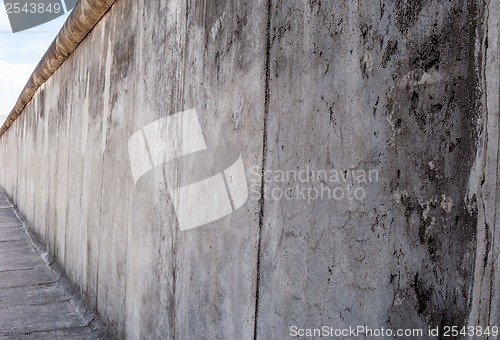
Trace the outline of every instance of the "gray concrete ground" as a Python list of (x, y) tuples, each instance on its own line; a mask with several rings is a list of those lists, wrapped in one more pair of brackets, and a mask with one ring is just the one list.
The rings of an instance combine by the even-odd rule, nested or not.
[(0, 191), (0, 339), (97, 339), (102, 338), (93, 327), (89, 326), (94, 318), (86, 312), (82, 305), (68, 290), (64, 278), (53, 269), (43, 258), (44, 254), (32, 241), (6, 197)]

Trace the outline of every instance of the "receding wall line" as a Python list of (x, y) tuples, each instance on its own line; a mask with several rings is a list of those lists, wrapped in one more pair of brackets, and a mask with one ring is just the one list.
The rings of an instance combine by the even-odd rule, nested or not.
[(40, 87), (45, 83), (74, 51), (89, 33), (109, 10), (116, 0), (80, 0), (74, 8), (67, 20), (33, 72), (21, 93), (15, 105), (0, 130), (0, 138), (8, 130), (13, 123), (22, 113), (25, 107), (31, 100)]

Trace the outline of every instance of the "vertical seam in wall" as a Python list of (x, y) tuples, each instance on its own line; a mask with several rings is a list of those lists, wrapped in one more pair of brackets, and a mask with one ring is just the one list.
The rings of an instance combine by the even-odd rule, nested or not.
[[(488, 143), (488, 118), (489, 114), (488, 109), (488, 88), (487, 84), (488, 82), (486, 74), (486, 69), (488, 61), (488, 55), (486, 43), (489, 35), (489, 17), (490, 1), (488, 0), (485, 7), (485, 35), (482, 42), (483, 48), (482, 74), (482, 78), (484, 82), (484, 103), (485, 117), (483, 121), (485, 125), (484, 156), (482, 167), (483, 167), (483, 179), (486, 175), (487, 161), (488, 152), (487, 151), (489, 146)], [(487, 222), (486, 209), (484, 199), (483, 189), (481, 187), (481, 203), (483, 210), (484, 227), (485, 231), (484, 237), (486, 242), (485, 248), (486, 260), (489, 255), (488, 243), (489, 237), (489, 230)], [(478, 302), (479, 309), (477, 317), (476, 324), (481, 324), (481, 320), (482, 314), (480, 310), (481, 306), (481, 292), (479, 292), (480, 298)], [(482, 269), (480, 289), (482, 290), (486, 268), (485, 264)]]
[[(489, 129), (488, 130), (489, 121), (488, 92), (488, 81), (486, 71), (488, 60), (488, 48), (487, 44), (490, 32), (489, 28), (490, 12), (490, 0), (486, 1), (485, 16), (485, 35), (483, 39), (484, 53), (484, 58), (482, 71), (483, 73), (485, 96), (484, 94), (485, 106), (485, 137), (486, 135), (483, 167), (483, 176), (487, 176), (484, 172), (487, 169), (489, 141), (488, 143)], [(490, 252), (493, 248), (492, 244), (494, 237), (494, 233), (490, 233), (490, 230), (486, 214), (485, 202), (483, 197), (484, 223), (486, 244), (485, 249), (487, 264), (490, 264)], [(486, 320), (490, 320), (492, 291), (491, 290), (492, 286), (492, 282), (490, 281), (490, 289), (489, 294), (488, 309), (486, 312)], [(486, 265), (483, 269), (483, 276), (481, 279), (482, 283), (484, 282), (486, 273)], [(480, 313), (477, 323), (481, 324), (482, 315)], [(493, 215), (493, 222), (495, 219), (496, 211)], [(490, 280), (492, 279), (492, 272), (490, 272)], [(479, 300), (479, 306), (482, 304)], [(497, 167), (497, 174), (498, 172), (498, 164)]]
[(224, 184), (227, 195), (231, 208), (232, 211), (235, 211), (235, 205), (231, 192), (226, 175), (224, 171), (221, 171), (221, 175), (223, 179)]
[[(101, 133), (103, 133), (105, 129), (106, 131), (103, 142), (105, 147), (102, 151), (101, 177), (101, 184), (99, 218), (99, 231), (97, 255), (96, 278), (96, 301), (95, 305), (96, 313), (99, 313), (98, 304), (99, 298), (99, 275), (100, 265), (101, 247), (101, 243), (102, 239), (101, 237), (103, 209), (104, 199), (103, 195), (104, 191), (104, 179), (105, 165), (106, 145), (109, 127), (109, 112), (104, 112), (102, 119), (101, 129), (102, 129)], [(107, 45), (105, 45), (107, 49), (111, 48), (109, 45), (109, 39)]]
[[(176, 322), (177, 314), (177, 295), (176, 291), (177, 275), (177, 269), (176, 265), (177, 261), (177, 250), (178, 228), (178, 224), (173, 226), (172, 231), (172, 273), (173, 277), (172, 282), (172, 294), (173, 304), (172, 313), (173, 311), (172, 320), (172, 340), (177, 338)], [(178, 87), (182, 90), (179, 96), (179, 103), (182, 107), (181, 106), (181, 110), (177, 109), (177, 113), (183, 110), (184, 102), (185, 84), (186, 70), (187, 66), (186, 58), (187, 54), (188, 34), (187, 30), (188, 28), (188, 17), (189, 0), (185, 0), (184, 3), (185, 16), (184, 20), (184, 27), (180, 28), (184, 31), (184, 40), (182, 48), (182, 69), (179, 73), (181, 86)]]
[(155, 167), (155, 163), (154, 163), (152, 154), (147, 138), (145, 134), (144, 129), (141, 129), (140, 131), (143, 138), (143, 142), (146, 149), (147, 154), (150, 162), (151, 169), (154, 169)]
[[(68, 273), (67, 269), (68, 267), (68, 236), (67, 229), (69, 214), (68, 209), (69, 211), (69, 204), (66, 204), (64, 215), (65, 213), (64, 222), (64, 258), (62, 262), (61, 260), (61, 264), (65, 269), (66, 273)], [(71, 135), (70, 131), (71, 127), (72, 112), (70, 109), (67, 116), (68, 122), (67, 121), (66, 126), (68, 137), (68, 145), (72, 145), (71, 142)], [(70, 170), (71, 148), (68, 146), (67, 151), (68, 160), (67, 158), (67, 168), (66, 170), (68, 174)], [(66, 201), (69, 201), (70, 194), (69, 189), (69, 180), (70, 179), (66, 178), (66, 193), (65, 197)], [(25, 135), (24, 131), (22, 135)]]
[(254, 340), (258, 338), (258, 321), (260, 286), (260, 267), (261, 249), (265, 202), (264, 197), (264, 173), (266, 166), (267, 144), (267, 135), (268, 129), (267, 122), (269, 114), (269, 104), (270, 63), (271, 33), (271, 6), (272, 0), (267, 0), (267, 17), (265, 57), (265, 81), (263, 129), (262, 144), (262, 160), (260, 198), (260, 208), (259, 217), (257, 253), (256, 274), (256, 286), (254, 320)]
[[(104, 173), (105, 152), (102, 153), (101, 173), (100, 194), (99, 224), (98, 222), (99, 230), (97, 249), (97, 253), (96, 276), (95, 308), (97, 314), (98, 313), (99, 281), (100, 254), (101, 242), (101, 228), (102, 224), (103, 206), (104, 201), (103, 196)], [(105, 112), (105, 116), (102, 120), (107, 119), (107, 115)], [(105, 126), (101, 126), (102, 129)], [(104, 125), (104, 121), (103, 123), (102, 125)]]
[[(486, 163), (488, 144), (487, 140), (488, 132), (488, 116), (487, 93), (486, 64), (487, 66), (487, 51), (485, 43), (488, 36), (489, 0), (485, 4), (485, 10), (483, 14), (484, 30), (484, 35), (481, 40), (481, 50), (479, 52), (481, 56), (480, 77), (484, 91), (481, 100), (481, 107), (484, 111), (484, 117), (481, 118), (484, 125), (484, 129), (481, 133), (483, 151), (483, 156), (481, 163), (480, 183), (478, 189), (478, 195), (477, 199), (478, 213), (476, 232), (475, 266), (473, 272), (473, 281), (471, 305), (471, 310), (468, 319), (468, 325), (477, 325), (480, 321), (482, 313), (480, 309), (481, 301), (481, 289), (483, 285), (486, 267), (483, 263), (479, 263), (478, 256), (487, 257), (487, 245), (485, 248), (485, 254), (481, 254), (479, 244), (482, 240), (486, 244), (487, 236), (487, 224), (485, 211), (486, 209), (484, 201), (484, 191), (482, 182), (486, 175)], [(481, 230), (484, 229), (484, 236), (481, 238)]]
[[(498, 320), (491, 320), (493, 308), (493, 300), (495, 296), (494, 292), (496, 271), (495, 268), (495, 258), (496, 258), (494, 253), (496, 248), (495, 243), (497, 233), (496, 231), (497, 227), (496, 223), (498, 210), (497, 208), (498, 196), (498, 189), (495, 189), (494, 209), (491, 236), (490, 250), (491, 258), (491, 265), (489, 294), (488, 323), (496, 323)], [(499, 175), (499, 166), (500, 138), (497, 142), (496, 151), (496, 156), (495, 161), (496, 163), (495, 178)], [(488, 12), (488, 19), (489, 21), (490, 12), (489, 12), (491, 0), (487, 0)], [(494, 74), (495, 79), (498, 85), (499, 81), (499, 74)], [(498, 135), (500, 131), (497, 123), (495, 134), (496, 133)], [(489, 35), (489, 25), (488, 27), (487, 38)], [(496, 119), (498, 124), (498, 117), (494, 119)], [(495, 60), (496, 64), (499, 62)], [(498, 33), (495, 31), (496, 35)]]

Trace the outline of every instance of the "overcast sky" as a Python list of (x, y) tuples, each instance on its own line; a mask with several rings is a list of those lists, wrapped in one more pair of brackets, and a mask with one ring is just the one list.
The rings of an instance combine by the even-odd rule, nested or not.
[(32, 72), (62, 26), (67, 17), (67, 14), (47, 23), (28, 30), (16, 33), (12, 33), (3, 0), (0, 0), (0, 125), (4, 123), (5, 117), (12, 109), (20, 93)]

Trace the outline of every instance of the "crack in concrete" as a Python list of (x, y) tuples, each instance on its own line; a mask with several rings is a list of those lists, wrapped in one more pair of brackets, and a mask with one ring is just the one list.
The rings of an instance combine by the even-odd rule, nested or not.
[[(264, 112), (263, 127), (262, 150), (262, 157), (261, 178), (264, 178), (264, 174), (266, 167), (267, 145), (268, 128), (267, 121), (269, 116), (270, 96), (270, 68), (271, 38), (272, 0), (267, 0), (267, 7), (266, 50), (265, 63), (265, 77)], [(258, 229), (257, 257), (256, 266), (256, 280), (254, 326), (254, 331), (253, 338), (256, 340), (258, 337), (258, 317), (260, 297), (260, 265), (261, 249), (265, 203), (264, 196), (265, 186), (265, 181), (262, 179), (260, 191), (260, 207)]]

